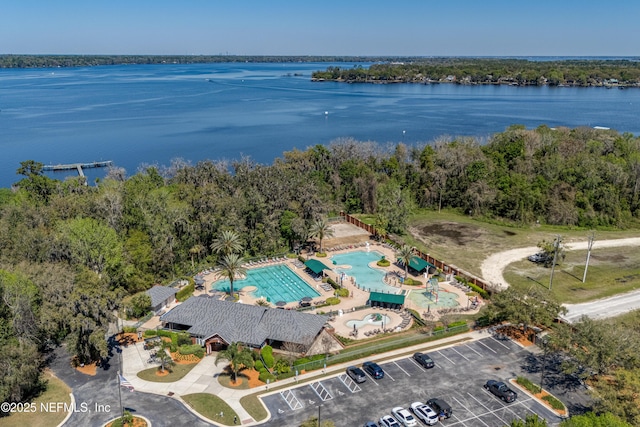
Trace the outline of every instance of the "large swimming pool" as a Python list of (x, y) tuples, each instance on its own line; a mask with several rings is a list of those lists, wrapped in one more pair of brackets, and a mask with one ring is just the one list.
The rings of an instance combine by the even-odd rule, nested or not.
[(359, 287), (367, 291), (394, 293), (398, 293), (398, 288), (385, 284), (383, 279), (385, 274), (383, 270), (370, 267), (369, 263), (380, 260), (384, 254), (376, 251), (356, 251), (333, 255), (331, 258), (332, 262), (338, 267), (333, 270), (339, 273), (344, 273), (348, 276), (353, 276)]
[[(310, 286), (288, 267), (285, 265), (281, 264), (277, 265), (248, 269), (246, 279), (234, 280), (234, 291), (249, 287), (256, 288), (249, 294), (254, 298), (263, 298), (272, 303), (281, 301), (288, 302), (300, 301), (304, 297), (316, 297), (322, 295)], [(228, 280), (224, 279), (216, 282), (212, 285), (213, 289), (226, 292), (229, 292), (230, 284)]]

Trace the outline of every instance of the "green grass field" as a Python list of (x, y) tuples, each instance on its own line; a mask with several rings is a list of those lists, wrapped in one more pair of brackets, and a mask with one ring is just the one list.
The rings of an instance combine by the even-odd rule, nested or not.
[[(566, 243), (587, 240), (591, 230), (542, 225), (523, 226), (516, 224), (486, 222), (451, 211), (443, 211), (439, 213), (435, 211), (421, 210), (411, 216), (408, 228), (408, 234), (401, 237), (409, 244), (436, 258), (476, 275), (480, 275), (480, 267), (484, 259), (490, 254), (520, 247), (535, 246), (542, 240), (552, 241), (558, 233), (562, 235)], [(596, 232), (596, 250), (598, 240), (623, 238), (640, 236), (640, 230), (607, 230)]]
[[(640, 249), (630, 250), (624, 247), (599, 249), (595, 243), (587, 272), (587, 280), (582, 284), (587, 251), (567, 251), (565, 260), (556, 267), (551, 288), (553, 294), (559, 301), (569, 303), (579, 303), (640, 289)], [(504, 272), (504, 277), (511, 286), (525, 288), (532, 286), (540, 286), (549, 289), (551, 269), (531, 262), (526, 259), (518, 262), (510, 264)]]
[(38, 427), (44, 427), (55, 426), (59, 424), (63, 421), (67, 414), (66, 412), (45, 412), (40, 410), (42, 404), (46, 405), (50, 403), (54, 403), (63, 402), (70, 406), (71, 400), (70, 396), (71, 390), (63, 381), (52, 375), (50, 371), (45, 371), (43, 376), (47, 383), (46, 390), (39, 396), (32, 401), (36, 406), (37, 411), (30, 413), (16, 413), (4, 418), (0, 418), (0, 426), (5, 427), (17, 427), (21, 426)]
[(169, 374), (163, 376), (155, 375), (159, 368), (155, 367), (141, 371), (137, 374), (139, 378), (147, 381), (167, 383), (177, 381), (181, 379), (194, 368), (198, 364), (195, 363), (191, 364), (177, 364), (171, 367)]
[[(238, 416), (229, 405), (220, 398), (214, 395), (206, 393), (196, 393), (182, 396), (182, 399), (186, 402), (197, 412), (209, 419), (218, 423), (226, 425), (234, 425), (234, 417)], [(242, 422), (238, 417), (237, 423), (238, 425)]]

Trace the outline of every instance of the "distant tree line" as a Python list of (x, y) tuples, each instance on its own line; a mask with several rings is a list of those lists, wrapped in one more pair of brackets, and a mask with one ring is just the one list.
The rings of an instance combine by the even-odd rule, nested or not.
[(455, 58), (436, 58), (430, 59), (394, 62), (390, 61), (374, 64), (367, 68), (360, 66), (349, 68), (329, 67), (324, 71), (312, 72), (312, 80), (322, 80), (343, 81), (353, 83), (440, 83), (444, 82), (462, 84), (502, 84), (528, 86), (604, 86), (616, 87), (640, 86), (640, 61), (624, 60), (582, 60), (536, 61), (521, 59)]
[(0, 56), (0, 68), (32, 68), (55, 67), (77, 67), (115, 65), (150, 64), (192, 64), (215, 63), (298, 63), (321, 62), (358, 62), (399, 61), (407, 58), (352, 56), (264, 56), (242, 55), (32, 55), (6, 54)]
[(21, 179), (11, 188), (0, 189), (0, 339), (0, 398), (18, 400), (38, 389), (38, 368), (48, 347), (64, 341), (80, 363), (104, 359), (109, 353), (104, 337), (123, 298), (147, 289), (154, 283), (166, 282), (219, 262), (225, 253), (215, 250), (218, 239), (230, 230), (237, 234), (242, 257), (263, 257), (284, 253), (307, 241), (319, 220), (342, 211), (375, 215), (376, 227), (396, 234), (405, 232), (412, 210), (453, 208), (479, 218), (525, 224), (536, 221), (589, 228), (636, 226), (640, 212), (640, 139), (630, 134), (586, 128), (553, 129), (543, 126), (533, 130), (514, 125), (483, 144), (472, 138), (441, 139), (425, 145), (383, 145), (346, 139), (285, 153), (270, 165), (257, 164), (247, 157), (230, 163), (205, 161), (192, 165), (178, 159), (167, 166), (146, 166), (128, 179), (123, 169), (113, 168), (94, 186), (84, 186), (84, 178), (74, 177), (61, 181), (45, 176), (41, 162), (24, 160), (17, 171)]

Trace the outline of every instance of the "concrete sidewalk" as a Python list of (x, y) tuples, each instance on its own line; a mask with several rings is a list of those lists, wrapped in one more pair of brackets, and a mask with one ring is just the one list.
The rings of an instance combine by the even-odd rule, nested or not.
[(158, 365), (147, 363), (149, 352), (143, 349), (143, 342), (128, 346), (122, 349), (123, 365), (123, 374), (137, 391), (162, 395), (169, 395), (183, 402), (188, 409), (202, 419), (215, 425), (221, 425), (214, 421), (206, 418), (192, 410), (186, 402), (182, 401), (181, 396), (196, 393), (208, 393), (220, 397), (236, 412), (242, 425), (258, 425), (268, 420), (255, 421), (241, 405), (239, 400), (244, 396), (256, 393), (271, 394), (276, 387), (278, 391), (291, 387), (296, 387), (303, 383), (320, 376), (327, 377), (343, 373), (348, 366), (361, 364), (367, 360), (390, 360), (399, 359), (418, 351), (425, 351), (449, 347), (457, 344), (462, 341), (471, 341), (481, 339), (491, 335), (485, 330), (464, 333), (428, 343), (420, 344), (395, 350), (385, 353), (339, 364), (328, 367), (324, 373), (320, 370), (313, 371), (294, 377), (285, 379), (271, 384), (268, 389), (264, 387), (240, 390), (223, 387), (219, 382), (217, 376), (222, 373), (226, 363), (215, 366), (215, 356), (211, 355), (205, 357), (181, 380), (171, 383), (152, 382), (143, 380), (136, 376), (139, 371)]

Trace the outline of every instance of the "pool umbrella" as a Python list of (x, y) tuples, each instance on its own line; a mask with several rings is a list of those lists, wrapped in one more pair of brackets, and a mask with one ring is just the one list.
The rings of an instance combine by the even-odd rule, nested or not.
[(195, 284), (198, 285), (203, 285), (205, 282), (205, 280), (201, 278), (196, 278), (195, 280)]
[(302, 298), (301, 301), (305, 302), (309, 302), (312, 301), (312, 298), (308, 296), (306, 296)]
[(286, 305), (287, 303), (284, 301), (279, 301), (274, 304), (278, 307), (282, 307)]

